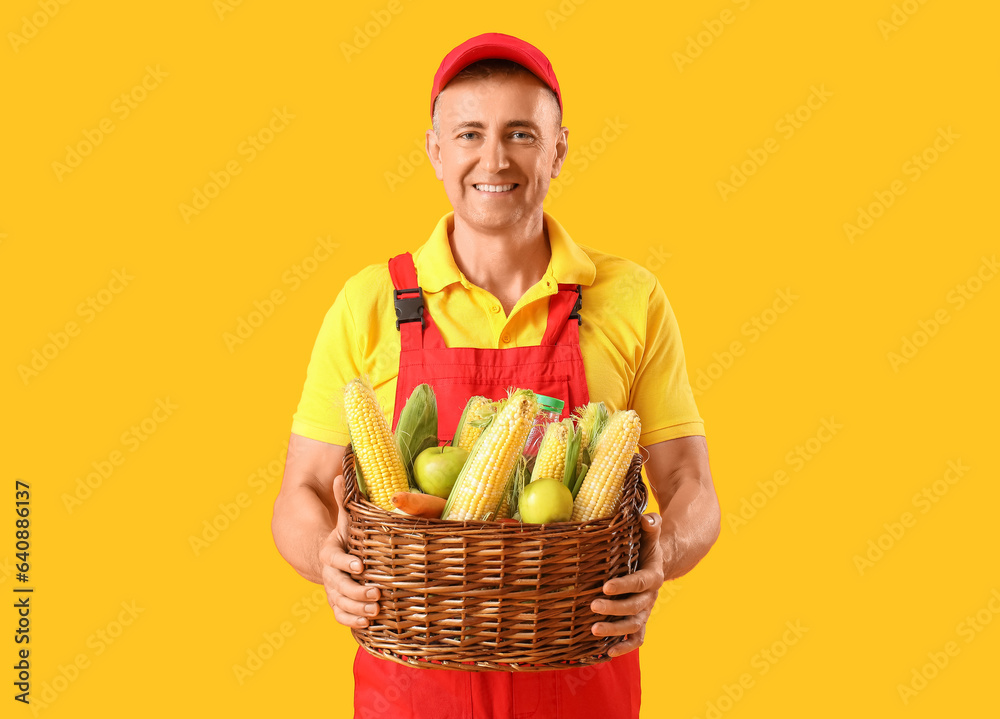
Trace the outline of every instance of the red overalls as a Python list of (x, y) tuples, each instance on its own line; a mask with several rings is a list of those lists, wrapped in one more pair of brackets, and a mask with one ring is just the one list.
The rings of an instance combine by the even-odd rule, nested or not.
[[(373, 656), (359, 646), (354, 661), (355, 693), (355, 719), (379, 717), (401, 719), (638, 719), (641, 694), (638, 649), (593, 666), (534, 672), (475, 672), (411, 667)], [(423, 304), (411, 255), (405, 252), (388, 262), (395, 292), (401, 347), (393, 423), (395, 429), (402, 407), (415, 386), (426, 381), (435, 390), (442, 433), (453, 430), (470, 395), (482, 395), (495, 399), (506, 395), (508, 386), (521, 387), (565, 400), (564, 415), (590, 401), (579, 343), (579, 286), (559, 284), (557, 294), (550, 296), (546, 331), (540, 346), (500, 349), (448, 348)], [(451, 440), (443, 433), (439, 439)]]

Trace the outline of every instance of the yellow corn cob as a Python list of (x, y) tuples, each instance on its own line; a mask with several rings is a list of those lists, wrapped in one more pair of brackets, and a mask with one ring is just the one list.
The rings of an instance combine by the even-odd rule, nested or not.
[(566, 454), (569, 435), (569, 429), (563, 421), (547, 425), (536, 459), (532, 475), (533, 479), (544, 478), (554, 478), (562, 482), (565, 470)]
[(442, 519), (480, 521), (494, 518), (513, 474), (514, 467), (521, 454), (528, 433), (538, 412), (538, 406), (534, 394), (528, 390), (517, 390), (510, 397), (503, 401), (491, 423), (476, 442), (457, 480), (442, 515)]
[(592, 446), (593, 461), (583, 481), (575, 501), (571, 521), (587, 521), (611, 516), (617, 510), (624, 479), (637, 447), (641, 426), (637, 413), (633, 410), (615, 412), (610, 418), (606, 427), (596, 441), (596, 448)]
[(369, 501), (389, 512), (395, 510), (390, 498), (396, 491), (408, 491), (407, 473), (394, 437), (385, 418), (373, 389), (367, 381), (358, 378), (345, 385), (344, 400), (348, 426), (355, 458), (362, 470)]
[(508, 494), (505, 494), (501, 503), (500, 507), (498, 509), (494, 518), (497, 519), (501, 519), (510, 518), (510, 510), (508, 498)]
[(483, 431), (482, 427), (472, 425), (474, 421), (479, 420), (483, 417), (484, 412), (492, 403), (487, 397), (477, 396), (470, 399), (470, 403), (466, 414), (464, 423), (461, 429), (458, 445), (461, 448), (471, 452), (473, 446)]

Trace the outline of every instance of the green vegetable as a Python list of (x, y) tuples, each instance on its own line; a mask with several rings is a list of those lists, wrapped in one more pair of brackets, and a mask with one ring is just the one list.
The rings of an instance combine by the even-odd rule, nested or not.
[(414, 476), (413, 465), (415, 459), (423, 450), (438, 445), (438, 415), (435, 395), (432, 387), (425, 383), (414, 388), (401, 413), (396, 430), (396, 439), (406, 472), (410, 489), (420, 491)]

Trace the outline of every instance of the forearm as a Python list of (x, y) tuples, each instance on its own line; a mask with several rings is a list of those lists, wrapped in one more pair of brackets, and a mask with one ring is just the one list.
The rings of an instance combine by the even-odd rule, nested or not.
[(272, 523), (272, 532), (277, 549), (284, 559), (304, 578), (318, 584), (322, 583), (322, 568), (319, 558), (319, 549), (335, 527), (335, 518), (331, 517), (330, 510), (311, 486), (303, 485), (286, 494), (279, 494), (275, 502)]
[(662, 525), (660, 536), (664, 560), (664, 579), (669, 580), (682, 576), (694, 568), (707, 553), (718, 537), (721, 525), (721, 513), (715, 492), (707, 487), (696, 474), (677, 479), (676, 489), (666, 507), (661, 509)]

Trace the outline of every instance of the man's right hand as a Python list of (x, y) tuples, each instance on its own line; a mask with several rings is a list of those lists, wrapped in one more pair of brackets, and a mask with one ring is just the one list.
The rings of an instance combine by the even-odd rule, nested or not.
[[(291, 433), (282, 484), (275, 502), (272, 520), (272, 531), (278, 551), (301, 576), (324, 587), (331, 607), (338, 622), (352, 628), (364, 627), (377, 613), (380, 594), (378, 588), (362, 586), (352, 575), (361, 573), (361, 559), (347, 552), (348, 518), (344, 504), (344, 481), (341, 471), (346, 447), (315, 440)], [(367, 611), (367, 604), (374, 604), (374, 611)], [(375, 597), (367, 597), (367, 591), (375, 591)], [(356, 569), (351, 566), (354, 561), (359, 563)]]
[(333, 492), (337, 507), (338, 522), (336, 527), (326, 538), (319, 550), (319, 560), (322, 567), (322, 580), (336, 620), (347, 627), (356, 628), (367, 626), (370, 618), (378, 614), (379, 591), (376, 587), (363, 585), (350, 575), (360, 575), (363, 567), (361, 559), (348, 552), (347, 515), (344, 504), (344, 475), (337, 475), (333, 482)]

